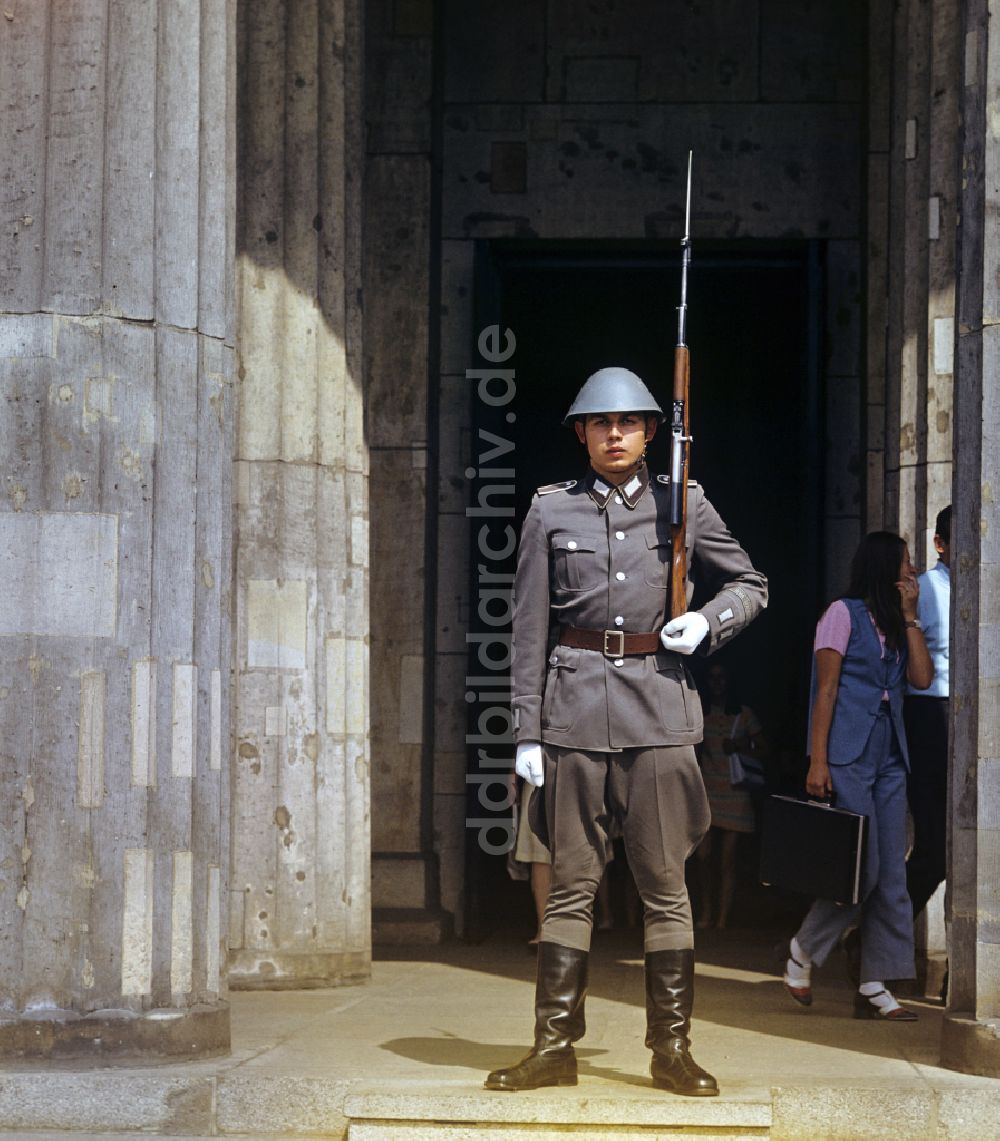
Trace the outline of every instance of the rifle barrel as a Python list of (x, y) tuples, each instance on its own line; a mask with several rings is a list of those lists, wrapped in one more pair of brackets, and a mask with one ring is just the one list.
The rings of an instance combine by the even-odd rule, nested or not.
[(686, 524), (689, 429), (688, 406), (690, 371), (690, 356), (686, 341), (687, 291), (687, 276), (691, 251), (690, 231), (691, 217), (692, 162), (693, 153), (689, 151), (687, 179), (684, 235), (681, 243), (682, 253), (681, 294), (678, 310), (678, 337), (674, 360), (673, 393), (671, 428), (670, 520), (672, 528), (672, 556), (670, 604), (672, 617), (679, 617), (687, 609), (686, 566)]

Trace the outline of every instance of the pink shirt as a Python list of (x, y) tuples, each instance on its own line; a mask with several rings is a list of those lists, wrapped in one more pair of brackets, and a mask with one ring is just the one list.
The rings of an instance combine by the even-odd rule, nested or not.
[[(829, 606), (818, 622), (814, 642), (814, 652), (821, 649), (832, 649), (844, 657), (846, 653), (851, 633), (851, 621), (850, 612), (846, 604), (842, 599), (838, 599)], [(868, 615), (879, 638), (882, 653), (884, 656), (886, 639), (884, 634), (877, 626), (873, 615), (868, 611)], [(888, 693), (884, 690), (883, 698), (888, 700)]]
[[(845, 657), (849, 642), (851, 630), (850, 611), (843, 599), (838, 599), (829, 606), (818, 622), (814, 643), (814, 651), (821, 649), (832, 649)], [(871, 621), (878, 635), (883, 654), (885, 649), (885, 634), (876, 626), (874, 617), (868, 612)]]

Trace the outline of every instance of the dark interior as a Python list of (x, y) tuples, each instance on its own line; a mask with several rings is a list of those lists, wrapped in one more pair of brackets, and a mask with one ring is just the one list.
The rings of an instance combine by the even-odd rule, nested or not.
[[(756, 710), (774, 747), (773, 780), (794, 788), (802, 767), (811, 633), (821, 603), (818, 520), (823, 467), (822, 376), (818, 356), (820, 303), (816, 249), (805, 243), (777, 248), (756, 244), (696, 251), (689, 274), (687, 338), (691, 354), (691, 472), (771, 584), (773, 605), (724, 653), (745, 703)], [(585, 456), (572, 430), (560, 423), (585, 377), (606, 364), (624, 365), (640, 375), (665, 409), (669, 404), (680, 286), (680, 251), (655, 242), (634, 248), (504, 243), (489, 243), (479, 251), (477, 326), (498, 322), (515, 333), (517, 350), (502, 367), (515, 369), (517, 392), (512, 404), (498, 410), (474, 400), (478, 426), (514, 442), (516, 450), (502, 461), (514, 467), (518, 526), (538, 485), (576, 477), (584, 470)], [(473, 939), (510, 920), (509, 908), (530, 923), (530, 904), (526, 884), (511, 892), (504, 859), (478, 851), (473, 840), (468, 861), (468, 932)], [(741, 861), (745, 879), (733, 922), (758, 921), (770, 911), (765, 890), (756, 886), (754, 838), (746, 838)], [(669, 432), (663, 427), (649, 449), (651, 470), (667, 471)]]

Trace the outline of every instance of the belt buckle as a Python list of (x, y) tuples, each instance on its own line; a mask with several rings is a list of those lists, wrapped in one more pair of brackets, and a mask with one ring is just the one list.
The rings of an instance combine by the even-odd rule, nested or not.
[[(603, 655), (610, 658), (616, 658), (623, 657), (625, 653), (625, 635), (623, 631), (619, 630), (605, 630), (603, 633)], [(617, 637), (619, 640), (619, 647), (615, 652), (609, 649), (609, 637)]]

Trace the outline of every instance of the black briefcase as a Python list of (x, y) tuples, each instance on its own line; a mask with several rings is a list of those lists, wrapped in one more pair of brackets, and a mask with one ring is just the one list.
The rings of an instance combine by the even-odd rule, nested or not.
[(802, 800), (787, 796), (771, 795), (763, 801), (760, 876), (761, 883), (845, 904), (857, 904), (860, 899), (867, 824), (865, 816), (815, 801)]

